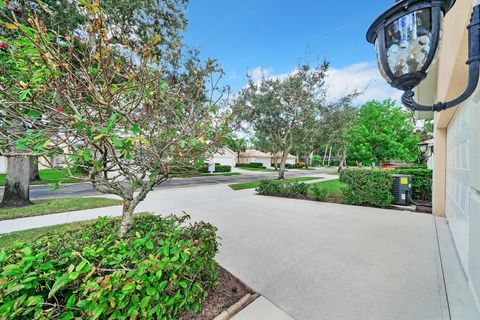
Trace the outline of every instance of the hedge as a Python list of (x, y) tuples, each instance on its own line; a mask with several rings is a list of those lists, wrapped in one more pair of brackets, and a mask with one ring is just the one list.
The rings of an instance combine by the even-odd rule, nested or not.
[(260, 168), (264, 167), (263, 163), (255, 162), (250, 162), (248, 165), (248, 167), (255, 168)]
[(394, 198), (392, 192), (392, 180), (390, 170), (374, 169), (376, 170), (355, 168), (353, 169), (343, 169), (340, 173), (340, 181), (344, 182), (346, 185), (343, 189), (343, 202), (347, 204), (358, 205), (371, 205), (384, 208), (390, 206), (393, 202)]
[[(227, 165), (215, 165), (215, 172), (231, 172), (231, 166)], [(200, 173), (208, 173), (209, 171), (209, 167), (207, 166), (202, 166), (199, 170)]]
[(304, 183), (283, 181), (281, 180), (262, 180), (256, 190), (259, 194), (266, 195), (283, 197), (292, 198), (296, 198), (306, 196), (308, 191), (308, 185)]
[(31, 246), (18, 243), (9, 249), (0, 251), (0, 319), (131, 319), (135, 318), (150, 319), (176, 319), (179, 312), (190, 310), (198, 311), (203, 300), (214, 286), (217, 279), (217, 266), (214, 258), (218, 247), (215, 227), (205, 223), (188, 224), (188, 216), (163, 218), (158, 216), (135, 216), (135, 228), (122, 239), (116, 235), (120, 223), (119, 219), (100, 218), (94, 223), (66, 233), (52, 234), (39, 238)]
[(433, 174), (433, 170), (423, 167), (416, 167), (414, 168), (401, 168), (392, 172), (393, 173), (403, 174), (412, 176), (412, 188), (413, 198), (417, 200), (430, 201), (432, 200), (432, 192)]

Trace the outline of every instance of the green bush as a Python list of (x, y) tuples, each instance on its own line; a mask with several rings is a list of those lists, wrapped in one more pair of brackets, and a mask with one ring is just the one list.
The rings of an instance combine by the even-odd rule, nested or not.
[(255, 168), (263, 168), (261, 167), (265, 168), (264, 167), (263, 163), (255, 162), (250, 162), (248, 165), (248, 167)]
[(240, 163), (236, 164), (236, 167), (249, 167), (249, 164), (245, 163)]
[(312, 164), (314, 165), (318, 165), (322, 164), (323, 159), (322, 158), (320, 155), (313, 155), (312, 160)]
[(367, 169), (356, 169), (343, 169), (340, 174), (340, 181), (345, 183), (347, 185), (343, 189), (343, 202), (347, 204), (358, 205), (371, 205), (379, 207), (389, 207), (393, 202), (394, 198), (392, 192), (392, 180), (390, 170), (383, 170), (377, 169), (373, 170)]
[(418, 167), (414, 168), (401, 168), (392, 173), (404, 174), (412, 176), (412, 188), (413, 198), (417, 200), (430, 201), (432, 200), (432, 192), (433, 172), (432, 170), (424, 167)]
[(118, 219), (101, 218), (94, 223), (63, 234), (53, 234), (39, 238), (31, 246), (18, 243), (11, 248), (0, 252), (0, 319), (135, 319), (175, 319), (179, 312), (187, 310), (197, 311), (208, 290), (214, 287), (217, 277), (217, 268), (214, 258), (218, 247), (215, 227), (202, 222), (188, 225), (189, 216), (164, 218), (157, 216), (135, 216), (135, 228), (122, 239), (116, 235), (120, 223)]
[(308, 189), (308, 185), (304, 183), (283, 181), (281, 180), (262, 180), (256, 190), (259, 194), (266, 195), (284, 197), (291, 198), (306, 197)]
[[(231, 172), (231, 166), (227, 165), (215, 165), (215, 172)], [(208, 166), (202, 166), (199, 170), (200, 173), (208, 173)]]
[(328, 189), (317, 184), (313, 184), (310, 188), (310, 190), (312, 193), (313, 199), (317, 201), (325, 201), (327, 197), (328, 193)]
[(340, 160), (331, 160), (330, 162), (330, 166), (339, 166), (340, 164)]

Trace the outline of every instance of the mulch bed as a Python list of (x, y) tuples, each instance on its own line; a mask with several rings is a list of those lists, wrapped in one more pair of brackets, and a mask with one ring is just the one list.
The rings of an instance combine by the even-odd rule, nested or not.
[(219, 266), (218, 269), (218, 284), (214, 289), (210, 291), (207, 297), (204, 301), (198, 313), (186, 312), (179, 315), (178, 320), (211, 320), (237, 302), (247, 294), (252, 294), (253, 292), (241, 282), (227, 271)]

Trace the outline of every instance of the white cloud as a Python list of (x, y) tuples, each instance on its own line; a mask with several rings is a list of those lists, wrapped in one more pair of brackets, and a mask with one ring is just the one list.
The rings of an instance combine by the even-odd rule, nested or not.
[(273, 70), (272, 68), (258, 67), (249, 71), (248, 73), (252, 80), (255, 82), (259, 81), (263, 78), (269, 78), (271, 75)]
[(401, 92), (391, 87), (380, 74), (376, 64), (371, 62), (362, 62), (338, 69), (333, 68), (329, 70), (329, 75), (327, 79), (328, 89), (328, 100), (335, 100), (346, 94), (355, 90), (363, 91), (363, 93), (357, 100), (358, 103), (363, 103), (373, 99), (382, 100), (390, 98), (396, 100), (400, 100)]
[[(337, 69), (332, 67), (328, 73), (328, 77), (326, 81), (328, 87), (327, 100), (334, 101), (355, 90), (363, 92), (363, 94), (357, 99), (357, 103), (361, 104), (373, 99), (380, 100), (389, 99), (400, 100), (401, 92), (391, 87), (379, 73), (376, 63), (372, 62), (361, 62)], [(258, 67), (248, 72), (254, 82), (260, 81), (263, 77), (267, 78), (284, 79), (289, 75), (295, 73), (296, 69), (289, 73), (279, 74), (278, 75), (272, 74), (272, 68)]]

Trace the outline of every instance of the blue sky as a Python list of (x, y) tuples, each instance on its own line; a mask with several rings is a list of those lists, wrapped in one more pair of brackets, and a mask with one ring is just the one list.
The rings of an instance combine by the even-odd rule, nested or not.
[(375, 63), (375, 51), (373, 46), (366, 42), (365, 33), (372, 21), (395, 1), (383, 0), (296, 0), (192, 0), (187, 9), (189, 21), (189, 29), (185, 36), (185, 42), (191, 47), (200, 49), (203, 56), (217, 58), (226, 72), (224, 82), (230, 84), (235, 91), (245, 86), (247, 71), (257, 78), (262, 72), (267, 76), (274, 76), (292, 72), (299, 61), (308, 50), (311, 60), (327, 58), (331, 63), (332, 70), (329, 81), (330, 95), (332, 100), (351, 89), (368, 87), (362, 101), (374, 98), (398, 97), (398, 93), (391, 89), (379, 75)]

